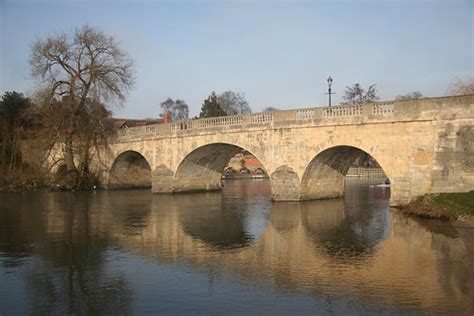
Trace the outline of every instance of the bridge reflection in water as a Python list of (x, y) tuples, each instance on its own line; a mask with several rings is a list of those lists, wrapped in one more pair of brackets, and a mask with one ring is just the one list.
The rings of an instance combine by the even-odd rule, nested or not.
[[(293, 311), (303, 310), (288, 298), (300, 295), (313, 298), (316, 310), (330, 312), (405, 311), (454, 313), (473, 311), (473, 245), (466, 242), (466, 232), (460, 232), (446, 225), (435, 230), (426, 224), (389, 211), (389, 188), (354, 184), (348, 185), (345, 198), (321, 201), (295, 202), (270, 202), (269, 187), (264, 180), (238, 180), (225, 182), (223, 193), (207, 193), (164, 195), (151, 195), (146, 191), (116, 191), (91, 194), (43, 193), (27, 198), (1, 194), (0, 228), (11, 227), (0, 235), (0, 254), (1, 272), (23, 273), (22, 279), (32, 295), (31, 304), (40, 311), (99, 312), (135, 311), (134, 298), (146, 305), (136, 293), (148, 290), (147, 294), (172, 291), (174, 279), (147, 280), (148, 276), (171, 264), (172, 270), (205, 276), (210, 283), (228, 280), (250, 284), (252, 291), (276, 292), (277, 301), (287, 301)], [(159, 311), (165, 305), (168, 310), (213, 296), (224, 309), (239, 301), (239, 293), (229, 292), (213, 295), (204, 281), (201, 296), (193, 297), (187, 287), (180, 289), (182, 296), (169, 302), (147, 303), (147, 311)], [(239, 308), (255, 311), (263, 303), (253, 297), (249, 306)], [(137, 271), (136, 266), (145, 266), (145, 271)], [(41, 207), (31, 208), (32, 201)], [(199, 311), (197, 302), (192, 311)], [(11, 205), (18, 205), (13, 212)]]

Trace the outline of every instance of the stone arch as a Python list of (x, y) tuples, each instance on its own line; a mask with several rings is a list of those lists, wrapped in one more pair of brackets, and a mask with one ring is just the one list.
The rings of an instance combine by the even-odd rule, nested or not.
[(219, 142), (204, 145), (194, 149), (183, 158), (179, 164), (175, 174), (173, 190), (175, 192), (204, 191), (221, 190), (221, 179), (225, 166), (234, 155), (239, 152), (245, 150), (257, 158), (263, 164), (266, 173), (264, 162), (256, 155), (251, 151), (246, 148), (234, 144)]
[(126, 188), (151, 188), (151, 168), (150, 164), (142, 154), (136, 151), (128, 150), (119, 154), (115, 159), (110, 170), (109, 183), (109, 188), (113, 189)]
[(54, 173), (56, 177), (65, 177), (67, 174), (67, 167), (65, 163), (61, 163), (63, 164), (58, 165), (55, 172)]
[(300, 199), (305, 200), (343, 197), (344, 192), (345, 177), (353, 162), (357, 159), (363, 159), (366, 157), (371, 157), (380, 165), (387, 176), (387, 171), (373, 155), (357, 147), (345, 145), (341, 145), (328, 148), (318, 153), (309, 163), (306, 167), (301, 181), (300, 192)]

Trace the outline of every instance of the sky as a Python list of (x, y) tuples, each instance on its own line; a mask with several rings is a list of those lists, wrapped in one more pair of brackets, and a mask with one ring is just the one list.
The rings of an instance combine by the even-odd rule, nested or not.
[(321, 106), (327, 106), (327, 76), (333, 77), (333, 104), (339, 103), (346, 87), (358, 82), (365, 88), (375, 83), (381, 100), (390, 100), (401, 94), (419, 90), (426, 98), (446, 95), (448, 85), (456, 79), (465, 80), (474, 77), (474, 0), (324, 1), (246, 1), (184, 1), (38, 0), (0, 0), (0, 93), (13, 90), (31, 95), (38, 83), (31, 79), (28, 61), (33, 41), (64, 32), (72, 34), (75, 28), (88, 24), (114, 37), (134, 61), (136, 82), (123, 105), (115, 101), (110, 104), (116, 117), (139, 118), (157, 117), (160, 113), (159, 103), (168, 97), (185, 100), (189, 106), (191, 116), (198, 115), (204, 99), (213, 91), (219, 93), (230, 90), (244, 93), (253, 111), (258, 112), (269, 106), (285, 109)]

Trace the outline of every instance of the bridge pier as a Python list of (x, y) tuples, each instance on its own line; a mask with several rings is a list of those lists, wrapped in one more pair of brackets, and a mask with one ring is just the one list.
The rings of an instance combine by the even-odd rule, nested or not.
[(300, 182), (299, 178), (297, 174), (291, 167), (285, 165), (277, 168), (271, 175), (271, 196), (274, 201), (296, 201), (300, 200)]
[(173, 191), (174, 174), (172, 170), (171, 170), (165, 165), (161, 163), (152, 173), (152, 193), (172, 193)]
[[(403, 178), (396, 178), (392, 180), (390, 187), (390, 206), (396, 206), (405, 205), (409, 203), (418, 197), (418, 195), (414, 195), (410, 190), (410, 183), (409, 179)], [(418, 194), (421, 195), (423, 194)]]
[(176, 181), (172, 192), (193, 192), (212, 191), (216, 191), (221, 190), (221, 178), (222, 174), (220, 173), (205, 178), (191, 175), (188, 177), (180, 179), (180, 181)]

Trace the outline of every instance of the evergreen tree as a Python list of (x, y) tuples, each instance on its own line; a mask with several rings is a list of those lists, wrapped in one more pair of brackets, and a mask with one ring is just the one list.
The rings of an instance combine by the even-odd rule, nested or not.
[(205, 100), (204, 100), (199, 117), (202, 118), (215, 117), (224, 116), (228, 115), (225, 112), (218, 103), (217, 98), (215, 92), (211, 92), (213, 93)]
[(5, 92), (0, 101), (0, 169), (3, 170), (7, 168), (11, 169), (21, 162), (21, 158), (20, 151), (18, 147), (18, 142), (21, 137), (22, 136), (28, 122), (27, 112), (31, 107), (31, 101), (20, 93), (14, 92)]

